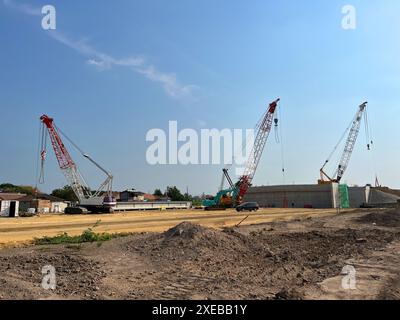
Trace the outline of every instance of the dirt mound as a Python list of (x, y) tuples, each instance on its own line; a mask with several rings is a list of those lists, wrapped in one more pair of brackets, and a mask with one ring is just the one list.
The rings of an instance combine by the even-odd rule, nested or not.
[(380, 300), (400, 300), (400, 275), (399, 275), (395, 278), (390, 280), (385, 286), (383, 290), (380, 294), (378, 298)]
[[(49, 294), (55, 294), (61, 297), (68, 297), (79, 296), (85, 298), (95, 298), (98, 284), (104, 276), (103, 272), (99, 270), (99, 263), (87, 260), (81, 257), (65, 254), (46, 254), (33, 251), (20, 255), (4, 256), (0, 256), (0, 268), (2, 272), (0, 275), (0, 296), (7, 295), (10, 299), (18, 299), (25, 298), (32, 299), (45, 298)], [(49, 265), (54, 266), (56, 273), (56, 291), (50, 291), (45, 290), (40, 286), (43, 278), (42, 268)], [(12, 292), (12, 297), (9, 296), (8, 292)], [(26, 292), (30, 292), (29, 296)]]
[(335, 232), (329, 231), (313, 231), (305, 233), (293, 233), (277, 235), (272, 237), (260, 236), (259, 239), (265, 243), (276, 252), (275, 259), (278, 262), (296, 263), (302, 265), (307, 268), (314, 269), (322, 268), (327, 275), (334, 275), (341, 262), (351, 257), (361, 256), (368, 250), (374, 250), (382, 247), (399, 237), (399, 235), (393, 234), (389, 234), (379, 230), (365, 230), (343, 229)]
[(368, 224), (376, 224), (377, 226), (390, 227), (400, 227), (400, 209), (395, 209), (397, 210), (393, 210), (384, 212), (376, 212), (368, 214), (357, 219), (357, 222)]
[(275, 295), (274, 300), (302, 300), (304, 299), (304, 295), (298, 291), (294, 289), (292, 289), (284, 288)]
[(256, 253), (261, 254), (270, 255), (269, 249), (264, 246), (257, 245), (245, 236), (231, 230), (225, 232), (213, 229), (207, 228), (187, 222), (183, 222), (162, 234), (152, 235), (138, 245), (136, 242), (128, 245), (130, 249), (149, 255), (152, 260), (156, 260), (168, 262), (172, 260), (182, 262), (195, 260), (198, 261), (205, 261), (217, 260), (233, 262), (239, 256), (245, 256)]
[[(317, 284), (327, 278), (339, 275), (347, 259), (360, 257), (367, 251), (382, 248), (395, 239), (397, 235), (378, 230), (355, 230), (351, 229), (272, 234), (265, 229), (245, 235), (230, 229), (222, 231), (203, 227), (185, 222), (162, 234), (150, 235), (138, 241), (131, 241), (128, 245), (129, 250), (139, 254), (163, 271), (163, 281), (168, 281), (170, 288), (185, 287), (188, 292), (196, 288), (196, 292), (205, 292), (205, 297), (222, 298), (273, 299), (302, 299), (305, 286)], [(266, 287), (270, 288), (268, 292), (262, 289)], [(176, 297), (175, 290), (170, 294)], [(179, 281), (186, 278), (185, 282)]]
[(194, 239), (205, 238), (210, 232), (210, 230), (203, 227), (199, 225), (196, 225), (189, 222), (184, 222), (170, 229), (164, 233), (163, 232), (163, 237), (164, 235), (166, 241), (169, 240), (178, 238), (187, 240), (190, 239)]
[[(221, 230), (212, 229), (186, 222), (180, 224), (163, 233), (145, 233), (112, 240), (99, 245), (93, 244), (84, 244), (77, 246), (47, 246), (7, 249), (0, 251), (0, 299), (44, 299), (55, 298), (102, 299), (157, 299), (166, 300), (193, 299), (199, 300), (208, 299), (225, 300), (262, 299), (295, 300), (327, 296), (326, 287), (335, 295), (340, 285), (332, 282), (321, 290), (320, 283), (332, 278), (339, 279), (344, 266), (348, 264), (368, 265), (375, 269), (362, 281), (374, 294), (367, 293), (366, 297), (381, 297), (385, 299), (398, 299), (400, 295), (400, 283), (397, 272), (400, 232), (398, 228), (380, 228), (358, 223), (355, 219), (367, 213), (363, 211), (350, 216), (346, 215), (315, 219), (311, 223), (306, 221), (268, 224)], [(57, 288), (54, 292), (41, 289), (42, 269), (46, 264), (56, 267)], [(380, 282), (382, 286), (369, 288), (371, 280)], [(390, 272), (390, 280), (380, 269)]]

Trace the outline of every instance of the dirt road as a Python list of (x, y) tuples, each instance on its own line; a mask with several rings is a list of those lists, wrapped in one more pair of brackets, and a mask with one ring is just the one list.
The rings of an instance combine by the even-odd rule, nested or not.
[(129, 212), (104, 215), (78, 215), (74, 216), (58, 215), (45, 215), (37, 217), (27, 218), (4, 218), (0, 219), (0, 246), (13, 245), (24, 243), (33, 239), (45, 236), (53, 236), (65, 232), (71, 235), (77, 235), (82, 233), (83, 231), (96, 225), (95, 230), (97, 232), (119, 233), (120, 232), (162, 232), (184, 221), (195, 223), (210, 227), (218, 228), (234, 226), (248, 216), (248, 218), (241, 225), (245, 225), (283, 220), (288, 220), (309, 217), (326, 216), (336, 214), (336, 210), (331, 209), (327, 210), (293, 209), (263, 209), (255, 213), (238, 213), (234, 210), (207, 212), (198, 210), (145, 212), (141, 211)]
[[(10, 248), (0, 250), (0, 299), (400, 299), (400, 210), (366, 210), (337, 215), (327, 212), (307, 218), (310, 213), (303, 212), (285, 221), (286, 213), (275, 213), (265, 217), (274, 221), (260, 224), (220, 229), (209, 228), (188, 222), (182, 223), (162, 233), (142, 233), (101, 243)], [(46, 290), (41, 286), (43, 266), (55, 266), (57, 286), (55, 290)], [(351, 275), (354, 287), (344, 287), (343, 280)], [(81, 219), (89, 219), (93, 217), (74, 217), (74, 222), (83, 224)], [(354, 270), (353, 274), (343, 274), (343, 270)], [(221, 213), (213, 213), (217, 222), (220, 217)], [(48, 217), (52, 222), (63, 217)]]

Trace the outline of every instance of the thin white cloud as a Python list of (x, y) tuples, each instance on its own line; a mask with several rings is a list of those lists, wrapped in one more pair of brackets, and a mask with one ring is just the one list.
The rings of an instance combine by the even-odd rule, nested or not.
[(48, 33), (52, 38), (65, 45), (73, 49), (83, 55), (90, 57), (87, 61), (88, 64), (96, 67), (102, 70), (110, 69), (113, 67), (127, 67), (136, 72), (143, 75), (148, 79), (161, 85), (166, 93), (171, 97), (177, 99), (189, 99), (193, 98), (193, 93), (198, 87), (194, 85), (182, 85), (177, 79), (175, 74), (170, 74), (161, 72), (152, 65), (147, 63), (143, 57), (137, 56), (121, 59), (117, 59), (111, 56), (96, 50), (88, 44), (85, 40), (75, 41), (57, 31), (52, 31)]
[[(87, 58), (86, 63), (101, 70), (106, 70), (115, 67), (123, 67), (128, 68), (144, 76), (148, 79), (152, 81), (160, 84), (168, 96), (179, 100), (184, 99), (185, 101), (193, 99), (193, 93), (198, 87), (194, 85), (182, 85), (177, 79), (175, 74), (169, 73), (164, 73), (160, 71), (154, 66), (147, 63), (143, 57), (139, 56), (133, 56), (128, 58), (118, 59), (97, 50), (87, 43), (88, 42), (84, 39), (77, 41), (58, 31), (53, 30), (48, 31), (48, 35), (55, 40), (74, 50)], [(41, 15), (41, 10), (26, 4), (17, 3), (13, 0), (3, 0), (3, 3), (7, 6), (29, 15)]]
[(174, 98), (188, 98), (192, 95), (193, 91), (197, 89), (198, 87), (194, 85), (181, 85), (177, 80), (175, 74), (168, 74), (162, 73), (157, 70), (153, 66), (149, 66), (141, 67), (135, 70), (144, 75), (149, 79), (153, 81), (161, 83), (164, 89), (167, 94)]
[(28, 4), (22, 3), (18, 3), (13, 0), (3, 0), (4, 5), (5, 5), (13, 9), (15, 9), (19, 11), (29, 15), (33, 15), (37, 16), (41, 15), (41, 9), (36, 7), (34, 7)]
[(89, 59), (88, 61), (87, 59), (87, 64), (90, 65), (97, 67), (100, 69), (106, 69), (106, 65), (105, 65), (104, 61), (93, 59)]

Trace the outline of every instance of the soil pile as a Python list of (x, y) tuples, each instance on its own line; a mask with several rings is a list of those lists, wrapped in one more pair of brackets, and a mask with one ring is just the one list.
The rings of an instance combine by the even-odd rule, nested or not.
[(383, 212), (376, 212), (368, 214), (357, 219), (357, 221), (362, 223), (369, 224), (374, 224), (378, 226), (389, 227), (400, 227), (400, 209), (395, 210)]
[(128, 245), (130, 249), (149, 256), (153, 261), (157, 261), (161, 263), (178, 263), (182, 265), (196, 261), (199, 266), (212, 266), (224, 264), (237, 264), (242, 260), (251, 260), (254, 256), (261, 257), (271, 257), (272, 253), (266, 245), (257, 244), (246, 236), (231, 230), (221, 231), (207, 228), (187, 222), (183, 222), (162, 234), (152, 235), (140, 243), (134, 242)]
[[(87, 260), (84, 258), (66, 254), (46, 254), (33, 251), (25, 254), (6, 256), (0, 256), (0, 268), (2, 272), (0, 276), (0, 295), (7, 293), (8, 298), (16, 299), (25, 298), (32, 299), (45, 298), (47, 294), (54, 294), (66, 297), (71, 297), (78, 296), (84, 298), (96, 298), (97, 285), (105, 275), (101, 270), (97, 262)], [(56, 290), (46, 292), (41, 286), (43, 277), (42, 268), (49, 265), (55, 267), (56, 283)], [(12, 293), (11, 298), (8, 293)]]
[[(203, 290), (212, 295), (217, 292), (226, 298), (229, 290), (237, 297), (240, 292), (242, 298), (279, 299), (302, 299), (302, 289), (308, 285), (314, 285), (327, 278), (339, 275), (347, 259), (361, 257), (367, 250), (376, 250), (382, 248), (399, 236), (379, 230), (356, 230), (350, 229), (318, 231), (278, 234), (273, 234), (265, 229), (246, 236), (231, 229), (222, 231), (206, 228), (185, 222), (160, 235), (151, 235), (139, 242), (135, 241), (128, 244), (129, 250), (133, 250), (151, 261), (152, 265), (158, 265), (168, 276), (171, 281), (176, 273), (183, 277), (194, 276), (211, 280), (202, 287), (201, 280), (192, 285), (199, 291)], [(266, 287), (270, 288), (268, 293), (263, 289)], [(210, 282), (214, 283), (210, 292)]]
[[(400, 235), (398, 227), (379, 228), (371, 223), (379, 223), (398, 226), (398, 211), (377, 214), (372, 211), (311, 220), (268, 224), (221, 230), (212, 229), (186, 222), (180, 224), (163, 233), (145, 233), (112, 240), (101, 245), (87, 244), (72, 247), (68, 245), (44, 246), (0, 250), (0, 299), (68, 299), (72, 298), (85, 299), (111, 298), (128, 299), (229, 299), (233, 300), (248, 299), (301, 299), (326, 293), (321, 291), (320, 283), (331, 278), (338, 279), (344, 266), (352, 262), (362, 265), (368, 262), (375, 270), (371, 274), (374, 283), (379, 282), (382, 287), (369, 287), (369, 275), (365, 280), (365, 290), (375, 290), (372, 296), (387, 299), (400, 299), (400, 284), (398, 272), (398, 250)], [(47, 265), (55, 266), (57, 286), (55, 292), (42, 289), (42, 268)], [(330, 291), (336, 295), (339, 284), (331, 284)], [(389, 274), (381, 277), (381, 270), (385, 270)]]

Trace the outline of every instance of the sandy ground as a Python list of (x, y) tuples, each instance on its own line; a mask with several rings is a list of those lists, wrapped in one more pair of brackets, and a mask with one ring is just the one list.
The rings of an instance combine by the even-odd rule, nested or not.
[[(278, 213), (267, 222), (215, 229), (188, 222), (181, 223), (164, 232), (143, 233), (98, 244), (43, 246), (30, 246), (0, 250), (0, 299), (400, 299), (400, 211), (364, 210), (343, 213), (339, 215), (327, 212), (310, 216), (310, 211), (287, 217), (285, 213)], [(42, 277), (41, 270), (44, 265), (53, 265), (56, 270), (57, 287), (54, 291), (41, 288)], [(342, 287), (342, 269), (347, 265), (353, 266), (355, 270), (355, 290), (349, 290)], [(91, 217), (72, 217), (80, 222)], [(212, 213), (218, 222), (221, 213)], [(48, 220), (60, 219), (65, 217), (52, 217)]]
[(162, 232), (184, 221), (195, 223), (210, 227), (219, 228), (235, 226), (245, 218), (249, 216), (242, 224), (244, 225), (268, 222), (279, 220), (293, 219), (314, 216), (323, 216), (335, 214), (337, 210), (317, 210), (303, 209), (299, 210), (289, 209), (263, 209), (255, 213), (238, 213), (233, 210), (209, 212), (198, 210), (164, 211), (139, 211), (101, 215), (43, 215), (38, 217), (26, 218), (0, 218), (0, 247), (25, 243), (35, 238), (39, 238), (45, 236), (54, 236), (66, 232), (71, 235), (77, 235), (82, 233), (83, 231), (96, 225), (95, 231), (112, 233), (123, 232)]

